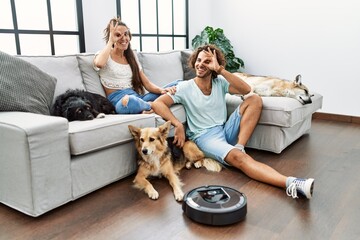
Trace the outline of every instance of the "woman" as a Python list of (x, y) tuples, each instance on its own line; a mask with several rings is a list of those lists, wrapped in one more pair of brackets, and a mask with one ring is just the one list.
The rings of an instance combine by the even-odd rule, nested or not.
[[(157, 86), (149, 80), (143, 72), (136, 56), (131, 48), (130, 42), (132, 37), (129, 28), (118, 18), (112, 18), (104, 30), (104, 40), (107, 42), (105, 48), (96, 54), (94, 60), (94, 68), (98, 72), (107, 97), (115, 107), (117, 113), (121, 114), (152, 113), (151, 102), (161, 95), (167, 93), (174, 94), (176, 82), (170, 84), (163, 88)], [(145, 95), (145, 88), (148, 92)]]

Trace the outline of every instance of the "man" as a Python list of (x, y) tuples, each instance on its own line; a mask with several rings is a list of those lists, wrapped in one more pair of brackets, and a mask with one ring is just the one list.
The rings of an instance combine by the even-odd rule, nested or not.
[(310, 199), (312, 195), (314, 183), (314, 179), (303, 179), (284, 176), (269, 166), (255, 160), (245, 152), (244, 147), (249, 139), (259, 119), (262, 108), (262, 102), (260, 96), (254, 95), (246, 99), (231, 115), (227, 120), (227, 114), (225, 98), (225, 93), (236, 94), (245, 94), (249, 93), (251, 89), (249, 85), (233, 74), (224, 69), (225, 60), (222, 52), (216, 47), (212, 45), (205, 45), (194, 51), (189, 60), (191, 66), (195, 69), (196, 77), (190, 80), (179, 82), (175, 95), (165, 94), (158, 98), (152, 105), (153, 110), (165, 119), (170, 121), (175, 127), (174, 138), (174, 142), (177, 146), (182, 147), (185, 141), (185, 132), (183, 124), (173, 115), (169, 108), (173, 103), (178, 103), (183, 105), (187, 114), (187, 125), (186, 134), (189, 139), (193, 140), (204, 153), (208, 157), (215, 159), (225, 165), (232, 166), (237, 168), (253, 179), (279, 187), (286, 188), (287, 195), (297, 199), (298, 195), (302, 195)]

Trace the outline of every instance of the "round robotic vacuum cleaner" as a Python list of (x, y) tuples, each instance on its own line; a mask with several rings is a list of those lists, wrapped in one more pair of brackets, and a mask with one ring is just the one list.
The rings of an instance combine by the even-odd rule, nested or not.
[(194, 189), (185, 194), (182, 208), (187, 217), (197, 222), (210, 225), (226, 225), (238, 222), (244, 219), (247, 213), (247, 200), (245, 194), (242, 193), (234, 189), (223, 186), (211, 185), (209, 186), (203, 186)]

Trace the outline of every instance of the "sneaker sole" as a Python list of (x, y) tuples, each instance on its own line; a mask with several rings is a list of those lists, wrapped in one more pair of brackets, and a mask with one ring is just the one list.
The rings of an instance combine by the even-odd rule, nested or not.
[(313, 194), (314, 183), (314, 179), (310, 178), (308, 179), (307, 180), (304, 187), (305, 189), (306, 194), (304, 195), (309, 199), (311, 199)]

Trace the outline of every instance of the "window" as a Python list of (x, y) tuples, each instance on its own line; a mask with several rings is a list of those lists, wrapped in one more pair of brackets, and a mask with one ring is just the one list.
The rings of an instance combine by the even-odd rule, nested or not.
[(184, 49), (189, 47), (188, 40), (188, 0), (117, 0), (117, 13), (130, 29), (133, 36), (132, 43), (132, 48), (142, 51), (163, 51), (173, 49)]
[(82, 0), (13, 0), (0, 0), (0, 47), (9, 54), (28, 55), (34, 54), (38, 55), (61, 54), (67, 54), (77, 52), (85, 52), (85, 46), (82, 11)]

